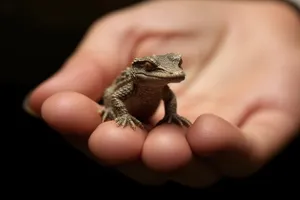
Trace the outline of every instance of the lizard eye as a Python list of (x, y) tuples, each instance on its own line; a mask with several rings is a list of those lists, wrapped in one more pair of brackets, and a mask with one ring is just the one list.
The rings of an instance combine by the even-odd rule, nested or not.
[(150, 62), (147, 61), (143, 63), (142, 66), (146, 71), (152, 71), (156, 69), (156, 66)]

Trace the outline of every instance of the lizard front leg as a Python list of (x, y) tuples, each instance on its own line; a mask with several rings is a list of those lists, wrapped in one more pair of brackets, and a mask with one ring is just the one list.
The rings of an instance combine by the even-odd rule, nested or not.
[(183, 126), (189, 127), (191, 124), (191, 122), (187, 119), (177, 114), (177, 104), (176, 97), (172, 90), (168, 87), (170, 86), (165, 86), (163, 90), (163, 94), (162, 96), (164, 103), (165, 111), (165, 115), (163, 119), (158, 122), (156, 126), (157, 126), (164, 123), (174, 123), (178, 125)]
[(113, 88), (111, 87), (110, 87), (105, 90), (103, 98), (103, 102), (105, 107), (101, 112), (102, 122), (105, 122), (109, 120), (114, 120), (116, 117), (115, 111), (113, 109), (111, 105), (111, 96), (113, 92)]
[(134, 93), (134, 87), (133, 83), (128, 83), (121, 87), (112, 94), (111, 99), (111, 106), (114, 111), (115, 111), (116, 117), (115, 119), (114, 119), (118, 126), (127, 127), (125, 126), (130, 125), (132, 129), (135, 129), (137, 125), (138, 126), (142, 128), (143, 128), (143, 126), (141, 122), (129, 113), (124, 103), (124, 101)]

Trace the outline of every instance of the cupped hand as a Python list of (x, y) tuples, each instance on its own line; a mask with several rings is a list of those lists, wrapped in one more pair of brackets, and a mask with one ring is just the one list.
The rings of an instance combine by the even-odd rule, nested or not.
[[(145, 183), (160, 183), (171, 179), (186, 185), (201, 187), (213, 184), (223, 176), (233, 177), (250, 175), (261, 167), (296, 136), (295, 132), (300, 122), (300, 111), (299, 107), (300, 95), (300, 23), (295, 11), (287, 5), (279, 2), (199, 1), (149, 1), (110, 14), (95, 22), (76, 50), (59, 71), (32, 91), (27, 100), (26, 109), (32, 113), (42, 117), (49, 125), (61, 133), (76, 147), (102, 164), (113, 165), (130, 177)], [(138, 129), (134, 131), (130, 127), (120, 128), (112, 121), (101, 123), (99, 112), (103, 108), (97, 103), (106, 88), (120, 72), (136, 57), (152, 54), (162, 54), (169, 52), (181, 53), (183, 57), (183, 67), (187, 75), (186, 81), (170, 85), (177, 96), (178, 113), (187, 118), (193, 123), (191, 127), (186, 129), (170, 124), (161, 125), (149, 131)], [(152, 119), (157, 122), (164, 116), (162, 105)]]

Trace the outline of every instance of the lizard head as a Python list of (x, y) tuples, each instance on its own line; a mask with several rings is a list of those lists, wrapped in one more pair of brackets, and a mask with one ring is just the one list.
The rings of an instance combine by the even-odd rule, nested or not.
[(165, 85), (171, 83), (175, 83), (183, 81), (185, 78), (185, 74), (182, 68), (182, 58), (180, 54), (172, 53), (167, 53), (169, 54), (158, 55), (146, 56), (148, 57), (135, 58), (132, 63), (132, 67), (134, 75), (140, 82), (153, 84), (154, 83), (161, 85)]

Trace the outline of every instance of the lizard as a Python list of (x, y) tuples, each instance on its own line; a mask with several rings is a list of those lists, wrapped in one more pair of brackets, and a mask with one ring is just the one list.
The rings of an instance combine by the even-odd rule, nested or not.
[(113, 82), (110, 86), (105, 89), (103, 96), (104, 109), (100, 113), (102, 118), (102, 122), (113, 120), (116, 122), (117, 126), (125, 127), (129, 125), (133, 130), (137, 127), (143, 128), (143, 122), (151, 117), (156, 111), (163, 99), (165, 115), (156, 125), (157, 126), (164, 123), (173, 123), (183, 127), (183, 126), (188, 127), (192, 124), (189, 120), (177, 114), (177, 103), (175, 94), (168, 85), (170, 83), (178, 83), (184, 80), (186, 75), (182, 67), (183, 60), (181, 55), (176, 53), (165, 53), (167, 54), (154, 55), (134, 58), (130, 66), (125, 68)]

